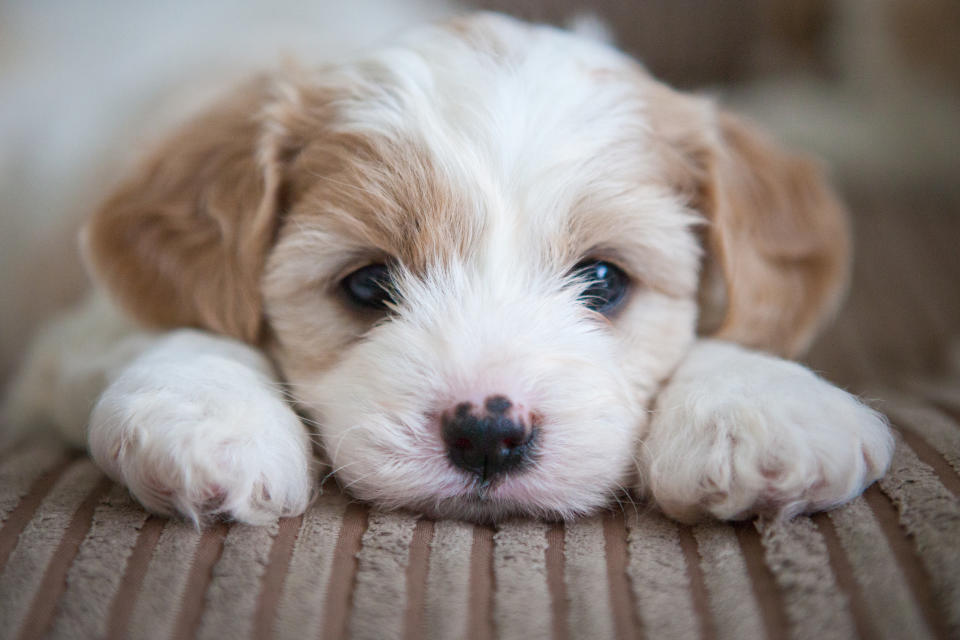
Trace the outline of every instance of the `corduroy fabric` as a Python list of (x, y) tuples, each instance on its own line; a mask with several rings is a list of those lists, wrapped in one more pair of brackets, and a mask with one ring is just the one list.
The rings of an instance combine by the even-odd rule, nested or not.
[[(431, 522), (412, 514), (372, 511), (329, 487), (304, 517), (264, 527), (221, 524), (200, 533), (185, 523), (149, 517), (119, 487), (113, 486), (86, 460), (73, 458), (55, 445), (28, 444), (0, 459), (0, 475), (30, 469), (31, 486), (16, 485), (9, 514), (29, 507), (25, 524), (9, 517), (0, 534), (16, 538), (0, 572), (0, 611), (6, 637), (99, 638), (262, 637), (265, 629), (277, 637), (520, 638), (841, 638), (860, 637), (937, 639), (960, 637), (960, 497), (948, 487), (959, 479), (947, 460), (958, 454), (950, 429), (960, 433), (956, 420), (913, 394), (888, 403), (888, 413), (942, 458), (939, 470), (927, 462), (900, 436), (891, 472), (864, 496), (830, 513), (783, 522), (678, 525), (645, 505), (631, 505), (565, 526), (517, 519), (492, 529), (451, 521)], [(24, 464), (24, 456), (36, 458), (36, 465)], [(82, 535), (72, 550), (69, 537)]]
[(960, 255), (955, 249), (958, 221), (930, 212), (943, 204), (911, 199), (909, 225), (895, 202), (860, 198), (871, 213), (853, 220), (860, 250), (850, 302), (808, 361), (831, 379), (862, 394), (889, 418), (900, 435), (890, 472), (860, 498), (832, 512), (787, 522), (711, 523), (691, 527), (670, 522), (648, 505), (625, 502), (609, 512), (566, 525), (518, 520), (494, 528), (453, 521), (429, 521), (408, 513), (379, 513), (328, 486), (305, 515), (260, 529), (220, 522), (201, 532), (183, 522), (148, 516), (88, 461), (48, 440), (25, 441), (0, 454), (0, 638), (111, 638), (274, 637), (299, 639), (359, 637), (439, 638), (660, 638), (695, 639), (909, 638), (943, 640), (960, 637), (960, 381), (958, 350), (950, 341), (960, 323), (960, 297), (955, 294)]

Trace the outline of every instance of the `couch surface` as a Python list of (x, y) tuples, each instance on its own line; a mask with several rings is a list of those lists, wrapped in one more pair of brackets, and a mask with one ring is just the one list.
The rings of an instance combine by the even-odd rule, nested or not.
[(626, 502), (606, 514), (567, 524), (517, 520), (493, 528), (452, 521), (432, 521), (407, 513), (384, 513), (350, 501), (331, 483), (308, 513), (261, 528), (223, 522), (200, 532), (188, 524), (147, 514), (82, 455), (38, 442), (23, 444), (0, 460), (0, 636), (74, 638), (341, 638), (812, 638), (960, 638), (960, 437), (960, 396), (954, 387), (924, 386), (928, 400), (913, 396), (884, 403), (901, 435), (889, 474), (854, 502), (828, 513), (781, 522), (678, 525), (647, 506)]
[(221, 522), (203, 531), (146, 513), (81, 455), (47, 441), (31, 439), (0, 455), (0, 637), (9, 638), (362, 638), (603, 638), (731, 639), (960, 638), (960, 371), (950, 369), (950, 345), (960, 318), (956, 240), (960, 235), (957, 199), (903, 195), (852, 199), (860, 254), (849, 304), (811, 354), (810, 363), (833, 380), (863, 394), (888, 415), (899, 434), (895, 458), (888, 475), (854, 502), (831, 512), (787, 521), (677, 525), (646, 504), (624, 500), (607, 513), (567, 524), (517, 520), (492, 527), (424, 519), (409, 513), (385, 513), (351, 501), (331, 482), (307, 514), (260, 528)]

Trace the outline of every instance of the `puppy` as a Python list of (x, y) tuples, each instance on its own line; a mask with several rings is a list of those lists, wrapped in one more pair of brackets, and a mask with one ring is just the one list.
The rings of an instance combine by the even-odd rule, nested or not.
[[(415, 30), (392, 45), (336, 65), (254, 78), (170, 137), (93, 216), (82, 235), (85, 254), (97, 284), (114, 301), (95, 300), (40, 338), (7, 406), (12, 424), (51, 419), (150, 510), (200, 521), (215, 515), (257, 524), (305, 510), (321, 478), (317, 455), (349, 493), (385, 508), (412, 508), (433, 516), (492, 521), (519, 514), (567, 519), (605, 507), (623, 488), (632, 488), (678, 519), (743, 518), (756, 513), (794, 514), (832, 507), (852, 498), (884, 473), (892, 455), (893, 439), (883, 417), (799, 365), (780, 358), (800, 354), (841, 299), (851, 258), (844, 211), (810, 162), (790, 156), (707, 100), (675, 92), (652, 79), (638, 64), (601, 43), (496, 15), (479, 14)], [(79, 406), (99, 394), (88, 422)]]

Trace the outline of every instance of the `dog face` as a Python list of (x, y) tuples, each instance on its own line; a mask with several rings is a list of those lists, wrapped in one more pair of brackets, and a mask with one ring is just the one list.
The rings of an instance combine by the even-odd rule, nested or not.
[(635, 63), (609, 48), (565, 33), (485, 14), (419, 30), (396, 45), (334, 68), (256, 80), (176, 135), (96, 215), (87, 229), (88, 256), (101, 281), (133, 315), (155, 326), (201, 326), (261, 345), (273, 358), (299, 406), (310, 416), (336, 475), (355, 495), (387, 507), (408, 506), (438, 515), (493, 519), (517, 512), (568, 517), (604, 505), (631, 477), (650, 402), (700, 330), (782, 354), (803, 348), (843, 288), (847, 248), (842, 212), (813, 168), (780, 152), (705, 101), (677, 94), (649, 78)]

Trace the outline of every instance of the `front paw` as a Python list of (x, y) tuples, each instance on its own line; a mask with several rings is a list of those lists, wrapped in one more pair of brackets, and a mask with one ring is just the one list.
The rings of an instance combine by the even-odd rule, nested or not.
[(667, 515), (687, 522), (708, 515), (722, 519), (739, 519), (763, 512), (789, 518), (799, 513), (827, 509), (850, 500), (883, 475), (891, 459), (894, 441), (885, 419), (852, 396), (794, 363), (728, 346), (738, 354), (726, 362), (716, 352), (690, 367), (682, 367), (657, 401), (656, 411), (641, 453), (647, 468), (646, 488)]
[(251, 524), (265, 524), (276, 518), (304, 512), (312, 496), (314, 475), (309, 437), (299, 419), (282, 398), (247, 368), (224, 359), (210, 358), (202, 364), (215, 367), (217, 381), (208, 376), (198, 379), (166, 377), (162, 385), (157, 385), (157, 367), (143, 367), (125, 372), (100, 398), (91, 416), (88, 441), (92, 457), (111, 477), (127, 486), (133, 495), (149, 510), (166, 515), (180, 514), (198, 525), (212, 517), (223, 517)]

